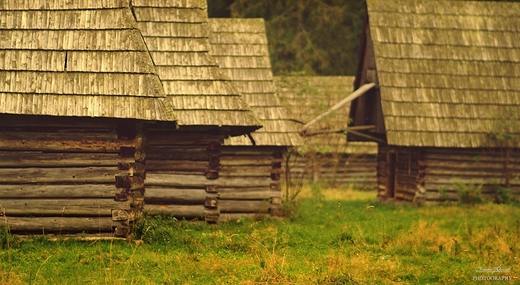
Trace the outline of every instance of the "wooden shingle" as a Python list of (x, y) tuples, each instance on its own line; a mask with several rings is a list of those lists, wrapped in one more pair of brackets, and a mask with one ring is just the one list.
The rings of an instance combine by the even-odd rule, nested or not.
[(167, 99), (146, 47), (130, 10), (129, 1), (33, 1), (8, 0), (0, 2), (0, 79), (0, 113), (26, 115), (127, 118), (147, 120), (175, 121), (173, 109)]
[(368, 0), (369, 30), (373, 44), (388, 145), (451, 147), (482, 147), (495, 146), (488, 138), (496, 133), (509, 132), (516, 135), (520, 134), (520, 51), (520, 3), (504, 2), (457, 1), (380, 1)]
[(181, 0), (173, 1), (151, 1), (140, 0), (133, 2), (133, 12), (156, 67), (166, 93), (172, 104), (180, 126), (236, 126), (257, 129), (261, 124), (247, 105), (242, 100), (239, 93), (224, 76), (209, 53), (210, 47), (208, 26), (207, 5), (205, 1), (185, 1)]
[[(294, 146), (303, 144), (301, 139), (293, 125), (287, 119), (287, 115), (275, 93), (273, 77), (269, 60), (269, 55), (267, 47), (267, 38), (265, 32), (265, 25), (263, 19), (210, 19), (210, 30), (211, 54), (213, 55), (220, 67), (232, 81), (247, 103), (262, 122), (263, 128), (251, 134), (257, 146)], [(244, 137), (228, 139), (225, 144), (231, 146), (252, 145), (251, 139)]]

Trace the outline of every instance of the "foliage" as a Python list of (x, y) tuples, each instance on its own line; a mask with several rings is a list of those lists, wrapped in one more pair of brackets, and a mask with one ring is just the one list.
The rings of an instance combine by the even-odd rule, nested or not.
[(454, 178), (453, 184), (456, 191), (457, 191), (459, 203), (462, 204), (467, 204), (469, 205), (482, 203), (483, 201), (482, 194), (482, 190), (483, 184), (479, 184), (477, 185), (473, 182), (466, 184), (460, 180)]
[(53, 242), (43, 239), (27, 238), (10, 249), (11, 262), (8, 262), (8, 250), (0, 249), (0, 284), (192, 284), (468, 284), (478, 268), (511, 267), (511, 276), (517, 276), (518, 253), (520, 249), (520, 210), (517, 205), (480, 204), (474, 207), (414, 207), (374, 203), (375, 193), (335, 189), (317, 185), (313, 192), (319, 192), (321, 201), (316, 201), (310, 187), (306, 187), (300, 196), (298, 208), (291, 217), (283, 220), (267, 219), (256, 221), (241, 219), (218, 225), (208, 225), (201, 222), (177, 221), (171, 218), (148, 218), (141, 228), (144, 242), (128, 243), (123, 242), (58, 240)]
[(508, 204), (514, 201), (514, 197), (511, 193), (511, 189), (503, 186), (499, 184), (494, 184), (493, 186), (495, 195), (494, 196), (494, 202), (498, 204)]
[[(340, 75), (355, 74), (357, 52), (365, 10), (365, 1), (351, 0), (289, 0), (285, 1), (267, 0), (252, 1), (242, 0), (235, 0), (229, 7), (232, 17), (239, 18), (265, 18), (273, 72), (276, 75), (292, 71), (304, 71), (310, 75)], [(213, 14), (220, 14), (214, 10)]]

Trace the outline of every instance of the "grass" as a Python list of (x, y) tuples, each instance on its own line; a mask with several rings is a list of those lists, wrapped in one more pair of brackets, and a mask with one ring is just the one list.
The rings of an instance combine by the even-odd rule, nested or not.
[[(0, 284), (247, 284), (466, 284), (472, 281), (472, 276), (486, 274), (475, 272), (479, 268), (511, 268), (511, 272), (494, 274), (520, 277), (520, 208), (516, 205), (481, 204), (472, 206), (448, 206), (420, 207), (374, 203), (374, 193), (353, 191), (349, 189), (325, 189), (317, 185), (304, 188), (293, 214), (283, 220), (267, 219), (257, 221), (239, 220), (218, 225), (209, 225), (166, 218), (149, 218), (139, 226), (137, 235), (142, 239), (142, 243), (64, 240), (52, 241), (44, 237), (35, 237), (23, 240), (4, 233), (0, 235)], [(519, 283), (520, 279), (513, 279), (505, 284)]]

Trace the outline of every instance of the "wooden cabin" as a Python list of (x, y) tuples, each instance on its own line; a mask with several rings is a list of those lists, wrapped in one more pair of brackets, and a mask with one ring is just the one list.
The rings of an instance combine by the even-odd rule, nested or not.
[(362, 136), (349, 134), (349, 140), (379, 140), (378, 163), (378, 195), (381, 199), (420, 200), (433, 203), (448, 200), (457, 200), (461, 192), (480, 189), (483, 195), (495, 200), (505, 193), (518, 199), (520, 192), (520, 111), (520, 4), (510, 2), (393, 0), (384, 2), (368, 0), (368, 13), (360, 46), (359, 60), (355, 83), (356, 89), (372, 82), (376, 86), (353, 102), (350, 112), (353, 126), (373, 125), (377, 128), (364, 132)]
[(156, 1), (134, 0), (132, 10), (152, 58), (166, 94), (172, 105), (177, 118), (178, 128), (172, 129), (161, 123), (146, 125), (147, 174), (146, 180), (145, 211), (152, 215), (160, 214), (188, 219), (201, 219), (210, 222), (217, 222), (223, 209), (218, 199), (226, 186), (222, 180), (221, 147), (225, 138), (252, 132), (259, 128), (261, 124), (233, 87), (228, 79), (224, 78), (215, 61), (210, 55), (207, 4), (205, 0), (178, 1)]
[(175, 129), (175, 116), (156, 73), (145, 44), (126, 1), (29, 1), (13, 0), (0, 2), (0, 217), (0, 225), (13, 233), (54, 234), (79, 233), (125, 236), (131, 232), (133, 223), (141, 216), (144, 190), (144, 173), (143, 126), (145, 122), (160, 121)]
[[(324, 182), (332, 186), (339, 187), (351, 186), (357, 189), (374, 190), (377, 184), (376, 169), (377, 143), (368, 142), (346, 142), (344, 135), (347, 125), (344, 115), (350, 109), (351, 105), (347, 104), (329, 115), (306, 131), (303, 138), (305, 144), (289, 158), (290, 177), (291, 181), (296, 183), (305, 182)], [(354, 80), (354, 76), (275, 76), (275, 81), (279, 97), (287, 111), (288, 117), (292, 119), (295, 128), (300, 129), (304, 125), (328, 110), (338, 103), (347, 95), (351, 93)]]
[(263, 128), (247, 136), (234, 137), (227, 139), (222, 147), (220, 195), (219, 200), (221, 214), (226, 214), (225, 219), (234, 219), (241, 216), (264, 215), (276, 214), (280, 206), (282, 198), (280, 179), (283, 169), (282, 165), (283, 157), (288, 147), (296, 146), (301, 144), (301, 139), (294, 128), (287, 122), (285, 111), (276, 95), (271, 68), (263, 19), (216, 19), (210, 19), (210, 32), (211, 52), (222, 70), (231, 80), (246, 102), (262, 122)]

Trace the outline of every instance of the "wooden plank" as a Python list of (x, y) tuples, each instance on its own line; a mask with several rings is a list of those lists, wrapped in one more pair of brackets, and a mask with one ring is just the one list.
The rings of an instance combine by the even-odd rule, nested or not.
[(208, 151), (203, 148), (179, 147), (166, 147), (160, 148), (155, 146), (149, 148), (146, 153), (147, 155), (147, 160), (153, 161), (154, 160), (160, 160), (158, 161), (167, 160), (203, 161), (208, 162), (209, 156), (215, 154), (215, 152)]
[(0, 167), (8, 167), (12, 168), (17, 167), (69, 167), (92, 166), (115, 166), (122, 161), (131, 162), (133, 159), (119, 157), (118, 154), (112, 153), (50, 153), (19, 151), (0, 151)]
[(270, 166), (265, 166), (261, 167), (255, 166), (254, 167), (248, 166), (236, 166), (232, 167), (222, 166), (219, 172), (221, 176), (247, 177), (270, 177), (271, 173), (280, 173), (279, 169), (274, 169)]
[(108, 216), (112, 217), (112, 209), (117, 209), (130, 210), (130, 201), (122, 202), (117, 202), (112, 199), (0, 199), (0, 212), (5, 212), (6, 215), (11, 216), (94, 216)]
[(25, 150), (54, 151), (61, 152), (65, 151), (88, 152), (110, 152), (115, 153), (119, 152), (121, 146), (138, 146), (140, 142), (136, 139), (129, 140), (118, 139), (117, 134), (111, 133), (53, 133), (31, 132), (0, 132), (0, 150)]
[(105, 185), (101, 184), (90, 184), (68, 185), (36, 185), (26, 184), (24, 185), (2, 185), (0, 188), (0, 195), (1, 199), (16, 199), (21, 198), (25, 199), (44, 198), (114, 198), (116, 194), (121, 192), (121, 189), (116, 188), (113, 184), (109, 184)]
[(206, 214), (206, 208), (202, 205), (161, 205), (145, 204), (144, 212), (152, 216), (157, 215), (171, 216), (179, 218), (190, 218), (203, 219)]
[(267, 200), (219, 200), (219, 208), (221, 213), (269, 213), (269, 209), (271, 208), (271, 203)]
[(219, 192), (219, 199), (222, 200), (268, 200), (274, 197), (281, 197), (282, 195), (281, 191), (274, 191), (267, 189), (269, 190), (257, 191), (244, 191), (240, 190)]
[(148, 172), (159, 171), (192, 171), (203, 172), (207, 169), (209, 165), (208, 161), (203, 161), (181, 160), (168, 160), (148, 159), (146, 163), (146, 169)]
[(193, 204), (204, 204), (206, 197), (211, 195), (204, 189), (189, 189), (167, 188), (147, 187), (145, 195), (145, 204), (182, 204), (186, 205)]
[(251, 187), (268, 186), (273, 182), (270, 178), (264, 177), (251, 177), (247, 179), (231, 177), (221, 177), (217, 180), (211, 180), (202, 175), (182, 174), (169, 174), (147, 173), (146, 186), (178, 187), (183, 188), (188, 187), (199, 188), (199, 187), (204, 189), (208, 185), (219, 185), (219, 187)]
[(221, 164), (224, 166), (239, 166), (243, 165), (248, 166), (270, 166), (274, 162), (283, 162), (282, 159), (275, 159), (270, 156), (239, 156), (221, 155)]
[(216, 141), (218, 142), (222, 140), (222, 135), (218, 134), (213, 134), (206, 132), (200, 131), (202, 132), (150, 132), (147, 136), (147, 142), (150, 146), (163, 145), (176, 145), (203, 146), (207, 147), (210, 143)]
[(219, 187), (255, 187), (262, 187), (260, 186), (270, 187), (271, 184), (276, 183), (267, 177), (249, 177), (246, 179), (239, 177), (229, 177), (223, 176), (219, 178), (218, 183)]
[(79, 168), (73, 167), (75, 168), (21, 168), (17, 169), (5, 168), (0, 168), (0, 183), (13, 184), (48, 183), (115, 183), (115, 175), (119, 173), (117, 167), (87, 167)]
[(0, 227), (8, 226), (10, 231), (13, 233), (33, 233), (37, 234), (58, 233), (82, 233), (80, 232), (96, 233), (113, 232), (115, 227), (121, 225), (120, 222), (114, 222), (111, 217), (94, 217), (90, 218), (68, 217), (15, 217), (7, 216), (7, 217), (0, 219)]
[(208, 180), (205, 176), (201, 175), (185, 174), (185, 175), (181, 174), (159, 173), (147, 173), (146, 186), (177, 187), (184, 188), (189, 187), (206, 189), (204, 188), (208, 185), (213, 185), (218, 184), (213, 180)]

